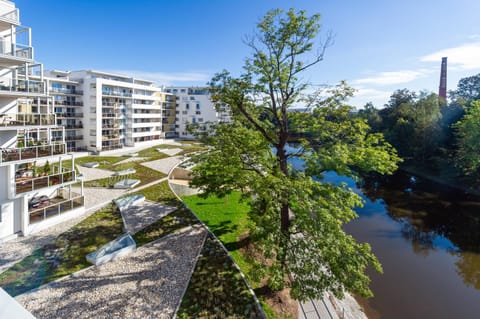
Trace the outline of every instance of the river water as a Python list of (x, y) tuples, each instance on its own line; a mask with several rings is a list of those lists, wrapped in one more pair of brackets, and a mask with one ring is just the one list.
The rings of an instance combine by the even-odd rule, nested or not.
[(390, 177), (366, 181), (361, 184), (355, 184), (353, 180), (330, 173), (326, 175), (325, 180), (334, 183), (345, 182), (365, 199), (365, 206), (356, 210), (360, 217), (346, 225), (345, 229), (359, 241), (370, 243), (373, 251), (383, 265), (384, 274), (371, 273), (371, 287), (376, 297), (367, 300), (357, 297), (370, 319), (384, 318), (391, 319), (402, 318), (480, 318), (480, 198), (403, 173), (398, 173)]

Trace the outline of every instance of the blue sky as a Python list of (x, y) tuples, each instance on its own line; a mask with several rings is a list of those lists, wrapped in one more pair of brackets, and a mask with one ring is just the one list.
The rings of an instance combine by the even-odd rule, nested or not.
[(293, 7), (322, 15), (322, 36), (329, 30), (335, 35), (334, 43), (327, 51), (324, 60), (304, 77), (315, 84), (334, 84), (343, 79), (359, 91), (350, 103), (360, 107), (369, 100), (380, 108), (395, 89), (407, 88), (415, 91), (424, 90), (438, 92), (441, 56), (448, 56), (448, 89), (454, 89), (460, 78), (480, 73), (480, 0), (406, 0), (400, 1), (380, 0), (311, 0), (307, 1), (289, 0), (115, 0), (16, 0), (16, 5), (21, 10), (21, 23), (32, 28), (36, 59), (47, 69), (72, 70), (91, 69), (121, 73), (152, 80), (165, 85), (204, 85), (215, 72), (226, 69), (238, 75), (245, 59), (251, 52), (243, 43), (242, 37), (253, 32), (256, 24), (269, 9)]

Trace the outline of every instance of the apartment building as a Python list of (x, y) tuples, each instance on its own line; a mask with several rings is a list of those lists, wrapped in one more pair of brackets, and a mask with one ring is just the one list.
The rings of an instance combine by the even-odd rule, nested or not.
[(47, 91), (47, 81), (43, 75), (43, 64), (35, 62), (31, 38), (31, 29), (21, 25), (18, 10), (13, 2), (0, 0), (0, 242), (20, 234), (26, 235), (77, 215), (84, 212), (83, 186), (76, 194), (71, 187), (76, 181), (73, 156), (67, 154), (64, 127), (57, 125), (57, 119), (53, 107), (53, 100)]
[(176, 136), (182, 139), (194, 139), (195, 137), (189, 133), (187, 128), (189, 124), (198, 123), (200, 129), (207, 130), (209, 123), (216, 123), (220, 121), (222, 114), (217, 113), (211, 100), (209, 91), (207, 87), (170, 87), (165, 90), (175, 96), (176, 106), (175, 112), (176, 116), (175, 122)]

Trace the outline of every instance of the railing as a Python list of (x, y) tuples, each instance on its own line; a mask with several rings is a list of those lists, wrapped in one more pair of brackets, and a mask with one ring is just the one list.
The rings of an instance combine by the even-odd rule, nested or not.
[(51, 205), (50, 206), (50, 201), (55, 201), (56, 199), (49, 200), (45, 207), (37, 209), (33, 209), (29, 211), (29, 224), (40, 222), (48, 218), (57, 216), (72, 210), (80, 207), (84, 207), (84, 196), (77, 194), (72, 194), (72, 198), (64, 200), (63, 198), (59, 201)]
[(104, 95), (115, 96), (132, 97), (132, 93), (127, 92), (113, 91), (109, 91), (103, 90), (102, 93)]
[(69, 182), (75, 181), (75, 171), (67, 171), (67, 172), (45, 176), (35, 178), (31, 178), (23, 180), (17, 180), (15, 184), (16, 194), (19, 194), (33, 191), (48, 187), (54, 185), (63, 184)]
[(61, 118), (66, 118), (68, 117), (73, 118), (71, 117), (75, 118), (79, 118), (83, 117), (83, 113), (57, 113), (57, 115)]
[(18, 10), (17, 8), (13, 10), (2, 14), (0, 15), (0, 19), (3, 20), (8, 20), (17, 23), (19, 23), (19, 8)]
[(67, 136), (69, 135), (65, 136), (65, 140), (68, 141), (81, 140), (83, 139), (83, 135)]
[(100, 150), (105, 151), (119, 149), (123, 148), (123, 145), (119, 144), (115, 145), (103, 145), (102, 143), (102, 149)]
[(52, 156), (65, 154), (66, 148), (66, 143), (56, 143), (48, 145), (20, 148), (0, 149), (0, 164), (10, 162), (23, 160), (28, 159), (33, 159)]
[(12, 41), (4, 38), (0, 38), (0, 54), (18, 58), (29, 59), (33, 59), (33, 48), (23, 44), (16, 43), (12, 43)]
[(83, 124), (77, 124), (73, 125), (69, 124), (71, 125), (66, 125), (64, 126), (66, 130), (67, 129), (78, 129), (83, 128)]
[(0, 114), (0, 126), (27, 126), (31, 125), (35, 126), (42, 125), (56, 125), (56, 115), (54, 114), (29, 113), (24, 113), (8, 114)]
[[(61, 105), (66, 106), (83, 106), (83, 102), (79, 102), (65, 101), (55, 101), (55, 106)], [(42, 99), (41, 104), (47, 104), (45, 100), (43, 100)]]
[(76, 89), (75, 89), (59, 87), (51, 87), (50, 90), (50, 92), (57, 93), (71, 94), (78, 95), (82, 95), (83, 93), (84, 92)]
[(30, 93), (45, 94), (45, 83), (41, 81), (29, 80), (18, 79), (4, 78), (0, 78), (0, 92), (4, 91), (13, 92), (23, 92)]

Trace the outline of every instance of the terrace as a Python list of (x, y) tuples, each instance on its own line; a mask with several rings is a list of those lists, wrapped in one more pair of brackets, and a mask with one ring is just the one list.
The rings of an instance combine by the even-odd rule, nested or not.
[(54, 143), (52, 144), (20, 148), (10, 148), (0, 149), (0, 165), (6, 163), (31, 159), (35, 159), (57, 155), (61, 155), (66, 153), (66, 143)]
[(41, 81), (32, 80), (18, 79), (4, 78), (0, 78), (0, 93), (8, 92), (11, 93), (28, 93), (41, 94), (45, 94), (45, 83)]
[(49, 218), (54, 217), (84, 206), (85, 199), (83, 195), (74, 193), (62, 188), (57, 190), (57, 196), (53, 198), (46, 198), (36, 207), (29, 207), (29, 224), (37, 223)]
[(56, 114), (38, 113), (18, 113), (8, 114), (2, 113), (4, 114), (0, 114), (0, 127), (23, 126), (37, 126), (56, 125)]
[(15, 180), (15, 190), (16, 194), (20, 194), (38, 190), (54, 185), (59, 185), (75, 181), (75, 170), (67, 169), (63, 168), (61, 172), (49, 175), (44, 176), (34, 177), (33, 172), (25, 174), (25, 170), (22, 174), (17, 176)]

